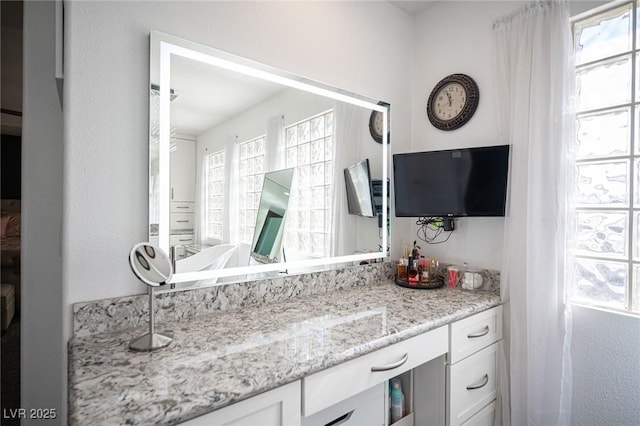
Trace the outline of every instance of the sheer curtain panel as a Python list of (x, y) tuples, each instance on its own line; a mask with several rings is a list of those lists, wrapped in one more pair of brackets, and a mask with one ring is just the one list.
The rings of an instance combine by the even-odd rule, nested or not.
[(508, 385), (503, 387), (503, 424), (548, 426), (570, 424), (571, 394), (572, 390), (570, 353), (571, 313), (565, 302), (565, 242), (567, 203), (572, 171), (571, 158), (573, 86), (573, 53), (568, 4), (563, 1), (539, 1), (494, 22), (495, 68), (499, 124), (502, 142), (511, 144), (510, 193), (505, 224), (504, 257), (502, 271), (502, 294), (505, 329), (504, 347), (507, 375), (503, 378)]
[(356, 217), (348, 213), (346, 189), (344, 177), (344, 168), (360, 160), (360, 142), (361, 125), (364, 121), (362, 109), (353, 105), (342, 102), (336, 102), (334, 107), (335, 115), (334, 123), (335, 127), (333, 148), (334, 152), (334, 182), (332, 232), (333, 237), (331, 256), (352, 254), (358, 249), (354, 244), (357, 227)]

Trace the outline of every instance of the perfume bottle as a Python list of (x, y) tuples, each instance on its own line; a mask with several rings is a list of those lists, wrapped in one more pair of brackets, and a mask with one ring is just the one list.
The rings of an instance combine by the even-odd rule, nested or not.
[(405, 258), (400, 258), (397, 266), (397, 270), (396, 274), (398, 279), (407, 279), (407, 259)]

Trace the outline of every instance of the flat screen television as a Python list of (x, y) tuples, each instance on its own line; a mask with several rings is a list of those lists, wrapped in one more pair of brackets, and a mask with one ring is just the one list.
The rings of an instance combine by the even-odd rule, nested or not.
[(364, 159), (344, 169), (348, 209), (348, 213), (366, 217), (374, 217), (376, 214), (376, 208), (374, 202), (374, 197), (370, 175), (369, 160)]
[(510, 145), (398, 154), (393, 155), (395, 204), (395, 213), (397, 217), (454, 217), (477, 216), (505, 216), (505, 211)]

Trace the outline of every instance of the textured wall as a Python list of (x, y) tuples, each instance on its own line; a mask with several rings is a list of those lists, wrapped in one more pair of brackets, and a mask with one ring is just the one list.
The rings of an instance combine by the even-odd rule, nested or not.
[(600, 425), (637, 426), (640, 418), (640, 319), (586, 308), (574, 307), (574, 319), (572, 353), (574, 384), (572, 418), (572, 424), (577, 426)]
[[(50, 424), (65, 424), (64, 413), (66, 409), (66, 339), (63, 334), (63, 309), (62, 265), (60, 243), (63, 196), (63, 130), (62, 113), (57, 91), (55, 78), (54, 19), (55, 2), (24, 2), (24, 89), (22, 147), (22, 181), (21, 284), (22, 288), (21, 337), (21, 408), (56, 408), (59, 417)], [(32, 420), (27, 420), (22, 424), (31, 424)]]

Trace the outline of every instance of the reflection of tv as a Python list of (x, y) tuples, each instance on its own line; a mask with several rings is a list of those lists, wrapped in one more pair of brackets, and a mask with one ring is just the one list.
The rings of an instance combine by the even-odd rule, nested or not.
[(376, 208), (374, 202), (374, 197), (370, 175), (369, 160), (364, 159), (344, 169), (348, 209), (348, 213), (366, 217), (374, 217), (376, 214)]
[(413, 217), (503, 216), (505, 212), (509, 155), (509, 145), (399, 154), (393, 155), (395, 206), (396, 216)]

